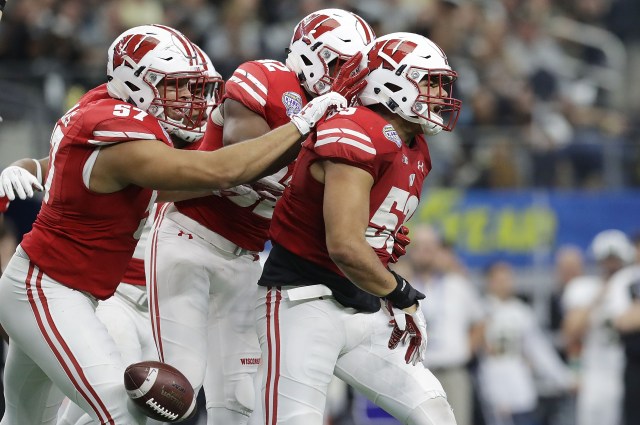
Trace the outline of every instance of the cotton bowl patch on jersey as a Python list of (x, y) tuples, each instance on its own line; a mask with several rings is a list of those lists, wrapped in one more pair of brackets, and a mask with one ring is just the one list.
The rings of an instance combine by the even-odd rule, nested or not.
[(297, 93), (288, 91), (284, 93), (282, 97), (282, 102), (285, 107), (287, 116), (291, 116), (299, 112), (302, 108), (302, 100), (301, 96)]
[(402, 141), (394, 127), (390, 124), (388, 124), (384, 126), (382, 130), (385, 137), (386, 138), (391, 141), (395, 143), (398, 147), (401, 147), (402, 143)]

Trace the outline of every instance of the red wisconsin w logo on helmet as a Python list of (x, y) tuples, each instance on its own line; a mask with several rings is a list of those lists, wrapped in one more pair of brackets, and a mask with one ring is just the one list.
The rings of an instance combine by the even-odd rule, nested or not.
[(369, 69), (375, 69), (381, 67), (392, 70), (396, 68), (401, 61), (410, 53), (411, 53), (416, 49), (417, 45), (415, 42), (399, 39), (395, 39), (391, 40), (385, 40), (376, 42), (375, 46), (370, 51), (367, 56)]
[(322, 35), (340, 26), (340, 23), (335, 19), (327, 15), (321, 14), (312, 14), (306, 19), (299, 23), (294, 32), (293, 40), (296, 41), (304, 38), (306, 43), (310, 43), (309, 37), (316, 39)]
[(136, 64), (140, 62), (145, 55), (156, 47), (161, 42), (153, 36), (138, 34), (130, 35), (123, 38), (116, 46), (114, 50), (113, 66), (116, 68), (123, 64), (125, 56), (131, 58)]

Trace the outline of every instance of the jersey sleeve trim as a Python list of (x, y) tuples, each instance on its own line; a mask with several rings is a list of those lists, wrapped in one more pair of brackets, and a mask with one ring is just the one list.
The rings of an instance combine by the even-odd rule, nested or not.
[(315, 145), (316, 147), (334, 143), (343, 143), (352, 146), (372, 155), (376, 155), (377, 151), (373, 146), (370, 137), (363, 133), (347, 128), (332, 128), (325, 130), (317, 131), (317, 139)]
[(267, 89), (257, 78), (250, 73), (242, 69), (237, 69), (229, 80), (238, 84), (244, 91), (258, 102), (263, 107), (266, 105)]
[(112, 138), (112, 141), (106, 140), (102, 140), (88, 139), (88, 143), (98, 146), (103, 146), (110, 145), (118, 143), (125, 141), (134, 140), (155, 140), (159, 138), (153, 134), (149, 133), (133, 132), (122, 132), (100, 131), (94, 131), (93, 133), (94, 137), (98, 137), (107, 139)]

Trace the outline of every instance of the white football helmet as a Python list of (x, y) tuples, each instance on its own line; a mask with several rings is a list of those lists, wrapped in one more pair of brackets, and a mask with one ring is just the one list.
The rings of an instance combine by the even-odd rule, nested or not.
[(188, 143), (192, 143), (201, 140), (206, 130), (208, 118), (214, 108), (221, 100), (224, 89), (224, 81), (221, 76), (216, 70), (209, 56), (198, 46), (194, 45), (199, 56), (204, 66), (205, 84), (203, 93), (198, 92), (194, 93), (199, 97), (204, 98), (207, 103), (204, 119), (201, 125), (191, 130), (183, 129), (178, 129), (172, 134), (176, 137)]
[(374, 31), (362, 18), (353, 13), (339, 9), (324, 9), (313, 13), (304, 18), (296, 27), (288, 49), (288, 56), (286, 60), (287, 67), (296, 73), (303, 87), (312, 95), (321, 95), (330, 91), (332, 82), (343, 63), (358, 52), (363, 50), (365, 46), (375, 39)]
[(636, 253), (635, 248), (624, 232), (616, 229), (609, 229), (598, 233), (594, 238), (591, 244), (591, 248), (593, 255), (597, 261), (601, 261), (611, 256), (618, 258), (627, 264), (631, 263), (635, 259)]
[[(434, 135), (443, 130), (450, 131), (454, 128), (458, 118), (462, 102), (452, 96), (452, 84), (458, 76), (449, 66), (445, 53), (434, 43), (426, 37), (410, 33), (393, 33), (379, 38), (371, 45), (363, 58), (362, 66), (368, 67), (370, 72), (366, 79), (367, 85), (359, 96), (363, 105), (383, 104), (392, 112), (411, 122), (421, 124), (424, 135)], [(418, 83), (426, 78), (433, 87), (437, 87), (438, 95), (421, 94)]]
[[(181, 129), (191, 130), (201, 126), (207, 107), (205, 99), (196, 95), (197, 92), (204, 93), (205, 80), (203, 63), (193, 43), (177, 30), (163, 25), (143, 25), (126, 31), (116, 38), (108, 50), (107, 73), (108, 80), (107, 89), (111, 96), (130, 103), (156, 117), (168, 133), (172, 134)], [(186, 84), (192, 96), (187, 99), (178, 94), (178, 89)], [(175, 90), (175, 94), (168, 98), (170, 92)]]

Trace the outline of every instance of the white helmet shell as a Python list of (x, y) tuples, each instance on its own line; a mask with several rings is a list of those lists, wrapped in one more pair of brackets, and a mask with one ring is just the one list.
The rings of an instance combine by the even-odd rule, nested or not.
[[(128, 102), (156, 117), (168, 132), (172, 133), (179, 128), (193, 129), (200, 124), (201, 119), (195, 116), (204, 114), (206, 106), (204, 99), (197, 99), (193, 94), (190, 100), (164, 98), (168, 85), (179, 80), (187, 79), (193, 92), (197, 86), (204, 84), (203, 65), (194, 45), (180, 32), (170, 27), (159, 25), (144, 25), (125, 31), (112, 43), (108, 51), (107, 72), (108, 79), (107, 90), (111, 96)], [(164, 111), (167, 107), (180, 111), (183, 120), (170, 119)], [(162, 95), (159, 88), (161, 83), (165, 84)]]
[[(451, 69), (445, 54), (437, 45), (427, 38), (416, 34), (399, 32), (377, 38), (371, 45), (363, 58), (362, 67), (368, 67), (370, 72), (366, 79), (367, 85), (359, 96), (363, 105), (383, 104), (392, 112), (397, 114), (408, 121), (421, 124), (424, 134), (433, 135), (443, 130), (450, 131), (455, 127), (461, 106), (461, 101), (451, 96), (452, 84), (457, 77), (457, 73)], [(419, 83), (425, 79), (430, 82), (431, 86), (438, 89), (431, 89), (427, 95), (420, 92)]]
[(323, 9), (306, 16), (296, 27), (288, 49), (288, 56), (286, 60), (287, 67), (295, 72), (304, 88), (312, 95), (321, 95), (330, 91), (332, 82), (342, 63), (354, 55), (375, 39), (375, 33), (366, 21), (354, 13), (339, 9)]

